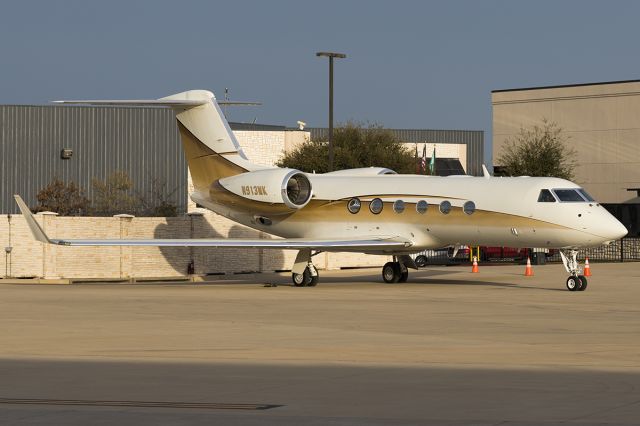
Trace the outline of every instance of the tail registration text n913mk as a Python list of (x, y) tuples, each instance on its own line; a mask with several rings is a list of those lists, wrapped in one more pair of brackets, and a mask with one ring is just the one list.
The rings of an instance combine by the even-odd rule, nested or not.
[(243, 152), (211, 91), (193, 90), (154, 100), (129, 100), (57, 101), (63, 103), (94, 105), (163, 106), (174, 109), (185, 154), (194, 185), (193, 201), (236, 222), (279, 237), (273, 240), (257, 239), (109, 239), (105, 240), (49, 239), (18, 195), (16, 199), (35, 238), (43, 243), (74, 246), (170, 246), (253, 247), (300, 250), (291, 271), (295, 286), (312, 286), (318, 284), (319, 276), (311, 261), (313, 251), (348, 252), (389, 255), (394, 257), (381, 270), (385, 282), (405, 282), (408, 277), (408, 269), (417, 267), (409, 255), (427, 249), (463, 244), (494, 246), (559, 248), (569, 276), (567, 286), (571, 291), (587, 288), (576, 258), (578, 248), (603, 244), (626, 235), (627, 229), (576, 184), (562, 179), (526, 177), (502, 178), (461, 176), (444, 177), (396, 174), (387, 168), (369, 168), (345, 170), (322, 174), (310, 174), (294, 169), (264, 167), (251, 162)]

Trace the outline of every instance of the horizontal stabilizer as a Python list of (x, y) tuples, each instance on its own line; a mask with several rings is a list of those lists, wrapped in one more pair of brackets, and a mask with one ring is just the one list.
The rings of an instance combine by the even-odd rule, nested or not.
[[(156, 100), (60, 100), (52, 101), (52, 103), (65, 104), (87, 105), (104, 106), (126, 106), (147, 107), (151, 107), (155, 106), (160, 107), (185, 108), (194, 107), (206, 104), (210, 101), (208, 100), (197, 99), (183, 100), (177, 100), (160, 99)], [(259, 106), (263, 103), (252, 101), (238, 101), (216, 100), (219, 105), (232, 106)]]
[(206, 104), (211, 100), (200, 99), (168, 100), (161, 99), (157, 100), (62, 100), (52, 101), (53, 103), (66, 104), (94, 105), (99, 106), (154, 106), (177, 107), (194, 107)]

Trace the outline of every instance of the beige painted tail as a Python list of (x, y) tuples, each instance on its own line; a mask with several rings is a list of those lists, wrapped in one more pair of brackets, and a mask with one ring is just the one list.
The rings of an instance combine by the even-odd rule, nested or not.
[(245, 172), (264, 168), (250, 162), (247, 158), (230, 128), (226, 119), (216, 101), (213, 93), (205, 90), (194, 90), (180, 93), (163, 98), (158, 101), (202, 101), (203, 103), (195, 107), (180, 109), (176, 108), (176, 116), (185, 154), (195, 188), (205, 190), (216, 180)]

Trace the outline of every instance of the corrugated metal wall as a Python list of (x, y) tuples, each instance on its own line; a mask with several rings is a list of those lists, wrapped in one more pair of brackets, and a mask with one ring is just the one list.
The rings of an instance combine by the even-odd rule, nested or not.
[[(17, 209), (12, 194), (21, 194), (30, 207), (36, 205), (36, 193), (55, 177), (79, 184), (90, 198), (92, 191), (91, 178), (104, 179), (115, 170), (123, 170), (129, 174), (138, 193), (148, 194), (154, 182), (165, 183), (168, 192), (174, 192), (172, 199), (182, 211), (186, 211), (187, 193), (187, 169), (173, 112), (165, 108), (136, 108), (114, 107), (105, 108), (58, 106), (24, 106), (0, 105), (0, 213), (16, 213)], [(63, 147), (73, 149), (73, 157), (67, 161), (60, 158)]]
[[(418, 129), (387, 129), (394, 133), (398, 140), (407, 143), (422, 143), (463, 144), (467, 145), (467, 160), (466, 169), (468, 174), (478, 176), (482, 175), (482, 164), (484, 160), (484, 131), (460, 130), (440, 130)], [(317, 141), (326, 140), (328, 137), (328, 128), (307, 128), (311, 134), (311, 140)]]

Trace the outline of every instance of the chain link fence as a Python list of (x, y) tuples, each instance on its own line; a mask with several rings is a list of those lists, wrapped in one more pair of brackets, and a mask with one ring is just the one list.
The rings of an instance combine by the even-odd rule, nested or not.
[[(583, 260), (588, 257), (590, 261), (614, 262), (635, 261), (640, 261), (640, 238), (636, 237), (628, 237), (612, 242), (611, 244), (588, 248), (579, 250), (578, 259)], [(560, 253), (556, 252), (547, 257), (547, 261), (552, 262), (561, 262)]]
[[(588, 248), (580, 249), (577, 258), (582, 261), (588, 257), (590, 261), (607, 262), (640, 261), (640, 237), (628, 237), (612, 242), (611, 244)], [(531, 258), (534, 263), (561, 262), (560, 252), (556, 249), (541, 251), (534, 249), (523, 249), (503, 247), (480, 247), (480, 255), (478, 260), (482, 262), (521, 263), (526, 261), (527, 257)], [(460, 248), (454, 257), (454, 248), (426, 250), (413, 256), (418, 266), (463, 264), (471, 262), (470, 248)], [(476, 254), (475, 246), (472, 253)]]

